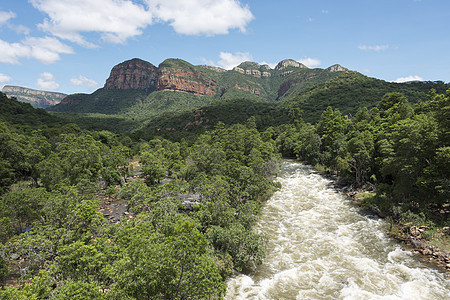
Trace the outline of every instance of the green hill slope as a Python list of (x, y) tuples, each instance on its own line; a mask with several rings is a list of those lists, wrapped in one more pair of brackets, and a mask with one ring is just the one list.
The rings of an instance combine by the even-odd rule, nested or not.
[(376, 105), (386, 93), (395, 92), (400, 92), (404, 94), (411, 103), (426, 99), (427, 95), (431, 89), (435, 89), (439, 93), (443, 93), (450, 88), (450, 84), (446, 84), (442, 82), (422, 82), (394, 83), (368, 77), (356, 72), (346, 72), (331, 80), (312, 88), (305, 92), (298, 94), (294, 97), (281, 102), (280, 106), (286, 110), (297, 107), (304, 111), (303, 117), (306, 121), (311, 122), (317, 121), (321, 113), (329, 106), (340, 109), (343, 114), (354, 114), (359, 107), (372, 107)]

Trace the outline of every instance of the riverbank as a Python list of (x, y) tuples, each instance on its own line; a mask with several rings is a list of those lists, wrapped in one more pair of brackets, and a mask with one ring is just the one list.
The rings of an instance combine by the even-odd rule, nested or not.
[[(416, 215), (416, 214), (399, 211), (394, 213), (388, 209), (379, 209), (380, 201), (376, 199), (376, 189), (374, 185), (369, 186), (356, 189), (340, 182), (338, 175), (330, 172), (321, 166), (313, 168), (319, 173), (333, 181), (334, 188), (349, 198), (357, 205), (362, 208), (368, 210), (379, 217), (388, 221), (386, 232), (388, 236), (404, 244), (407, 249), (420, 256), (421, 260), (431, 264), (447, 273), (447, 275), (450, 279), (450, 227), (446, 226), (438, 226), (433, 223), (428, 221), (423, 214)], [(446, 203), (443, 207), (434, 211), (435, 215), (440, 214), (440, 219), (447, 220), (450, 215), (450, 203)], [(385, 205), (390, 199), (384, 199)]]
[(285, 160), (278, 180), (283, 186), (265, 203), (255, 226), (255, 231), (265, 233), (267, 242), (266, 257), (261, 266), (249, 274), (241, 274), (234, 276), (227, 281), (227, 294), (225, 299), (345, 299), (349, 298), (366, 299), (390, 298), (401, 299), (447, 299), (450, 291), (450, 281), (446, 278), (446, 274), (419, 259), (409, 251), (403, 251), (398, 243), (385, 234), (386, 222), (353, 204), (348, 198), (332, 186), (333, 181), (312, 170), (312, 168), (297, 161)]
[[(421, 260), (431, 264), (444, 271), (450, 276), (450, 227), (428, 226), (427, 222), (421, 216), (414, 218), (415, 214), (408, 218), (401, 218), (406, 214), (393, 214), (382, 211), (373, 205), (372, 199), (376, 196), (375, 192), (362, 189), (355, 190), (348, 187), (340, 187), (336, 184), (337, 189), (344, 194), (360, 207), (368, 209), (379, 217), (388, 221), (386, 228), (386, 232), (388, 236), (395, 239), (405, 245), (406, 248), (416, 254), (422, 256)], [(441, 211), (438, 213), (448, 214), (448, 211)]]

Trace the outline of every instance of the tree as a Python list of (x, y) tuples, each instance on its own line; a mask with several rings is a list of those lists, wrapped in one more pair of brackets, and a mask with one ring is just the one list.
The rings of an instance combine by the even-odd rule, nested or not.
[(316, 126), (316, 130), (321, 139), (322, 161), (326, 165), (334, 168), (332, 169), (337, 169), (337, 161), (338, 157), (342, 151), (344, 144), (345, 138), (344, 134), (346, 126), (346, 123), (340, 111), (329, 106), (322, 114), (320, 119)]
[(95, 182), (98, 178), (102, 165), (102, 160), (101, 155), (102, 151), (102, 147), (100, 143), (96, 141), (89, 135), (62, 134), (55, 146), (55, 150), (48, 158), (41, 162), (38, 166), (41, 176), (41, 180), (44, 186), (49, 190), (57, 188), (60, 184), (75, 185), (84, 178)]
[(207, 242), (203, 235), (196, 229), (194, 223), (179, 215), (176, 222), (171, 224), (171, 229), (164, 234), (158, 230), (154, 231), (152, 222), (144, 221), (139, 223), (131, 222), (121, 229), (117, 242), (124, 247), (123, 257), (113, 265), (114, 278), (115, 282), (112, 287), (112, 294), (139, 299), (159, 298), (176, 299), (184, 299), (219, 298), (225, 293), (225, 287), (217, 267), (208, 253)]

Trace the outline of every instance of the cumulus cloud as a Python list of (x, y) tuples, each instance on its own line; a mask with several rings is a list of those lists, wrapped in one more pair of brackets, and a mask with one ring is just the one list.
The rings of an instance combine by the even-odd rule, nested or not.
[(10, 19), (15, 18), (16, 15), (12, 12), (10, 12), (0, 11), (0, 26), (4, 24), (10, 20)]
[(1, 40), (0, 41), (0, 63), (17, 64), (19, 64), (19, 58), (24, 57), (29, 57), (30, 55), (30, 48), (20, 43), (9, 43), (5, 41)]
[(0, 88), (3, 88), (4, 85), (9, 82), (12, 81), (12, 78), (8, 75), (0, 73)]
[(37, 80), (37, 85), (40, 89), (49, 90), (55, 90), (59, 88), (59, 84), (56, 81), (56, 79), (52, 73), (46, 72), (42, 72), (44, 73), (39, 74), (39, 78)]
[(310, 68), (313, 68), (319, 66), (321, 63), (321, 61), (317, 59), (313, 58), (302, 58), (304, 59), (300, 59), (297, 61), (305, 65)]
[(20, 34), (20, 33), (29, 34), (30, 30), (26, 27), (22, 25), (14, 25), (9, 23), (8, 21), (11, 19), (16, 17), (16, 14), (12, 12), (10, 12), (0, 11), (0, 26), (6, 24), (7, 27), (15, 31)]
[(100, 33), (102, 39), (108, 41), (115, 43), (123, 43), (129, 38), (142, 34), (142, 29), (152, 23), (153, 14), (142, 5), (136, 4), (131, 1), (103, 0), (79, 0), (75, 1), (71, 0), (30, 0), (33, 6), (39, 10), (47, 14), (49, 16), (38, 26), (43, 30), (51, 33), (59, 38), (66, 39), (87, 47), (95, 47), (95, 44), (86, 40), (81, 33), (92, 32), (96, 32)]
[(51, 37), (38, 38), (34, 37), (29, 37), (23, 41), (23, 44), (30, 49), (30, 56), (46, 64), (50, 64), (55, 62), (60, 59), (60, 54), (72, 54), (74, 53), (71, 47), (60, 42), (58, 39)]
[(192, 0), (188, 1), (182, 0), (174, 0), (170, 1), (164, 0), (147, 0), (148, 5), (158, 19), (169, 23), (177, 33), (191, 35), (199, 35), (203, 34), (209, 36), (220, 34), (227, 34), (230, 29), (237, 28), (244, 33), (247, 25), (254, 17), (248, 6), (244, 6), (237, 0)]
[(397, 78), (397, 79), (392, 82), (400, 83), (414, 81), (423, 81), (423, 78), (417, 75), (409, 75), (411, 76)]
[(57, 39), (53, 37), (45, 37), (41, 38), (29, 37), (19, 43), (9, 43), (0, 39), (0, 63), (16, 64), (20, 63), (19, 58), (33, 58), (38, 60), (43, 63), (48, 64), (54, 63), (60, 59), (60, 54), (70, 54), (74, 53), (71, 47), (62, 43)]
[(221, 60), (219, 60), (218, 64), (225, 69), (229, 70), (243, 62), (248, 61), (252, 61), (252, 58), (253, 59), (251, 54), (247, 52), (236, 52), (235, 54), (227, 52), (220, 52), (220, 56)]
[(91, 48), (97, 47), (97, 43), (88, 40), (86, 33), (99, 33), (102, 40), (114, 43), (123, 43), (128, 39), (142, 34), (144, 28), (156, 22), (168, 22), (178, 34), (197, 35), (202, 34), (206, 35), (225, 34), (231, 29), (236, 28), (244, 32), (248, 23), (254, 18), (248, 6), (244, 6), (237, 0), (173, 0), (169, 1), (163, 0), (144, 0), (145, 5), (139, 4), (129, 0), (76, 0), (30, 0), (33, 6), (48, 16), (39, 26), (39, 28), (60, 38)]
[(374, 51), (378, 52), (387, 50), (388, 48), (389, 50), (389, 45), (376, 45), (372, 46), (366, 45), (361, 45), (357, 47), (361, 50), (368, 51)]
[(80, 86), (93, 87), (97, 87), (98, 85), (99, 84), (95, 81), (91, 79), (89, 79), (81, 75), (77, 76), (79, 77), (73, 77), (70, 79), (70, 83), (75, 86)]

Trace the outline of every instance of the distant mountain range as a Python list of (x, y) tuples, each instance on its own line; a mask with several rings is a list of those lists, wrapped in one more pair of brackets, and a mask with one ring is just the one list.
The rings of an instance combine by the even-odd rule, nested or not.
[(157, 67), (148, 62), (136, 58), (121, 63), (113, 67), (112, 71), (103, 88), (99, 89), (91, 94), (78, 94), (70, 95), (50, 110), (62, 112), (121, 114), (128, 114), (135, 115), (145, 111), (147, 115), (158, 112), (180, 108), (195, 107), (206, 104), (219, 99), (248, 98), (266, 102), (278, 101), (292, 97), (301, 92), (337, 77), (341, 73), (349, 72), (346, 68), (336, 64), (326, 69), (310, 69), (300, 63), (290, 59), (282, 61), (273, 69), (268, 66), (252, 62), (245, 62), (230, 70), (205, 65), (195, 66), (185, 61), (178, 59), (167, 59)]
[[(393, 83), (369, 77), (336, 64), (325, 69), (317, 68), (312, 69), (292, 59), (287, 59), (280, 62), (273, 68), (253, 62), (245, 62), (230, 70), (204, 65), (195, 66), (181, 59), (167, 59), (157, 67), (146, 61), (135, 58), (123, 62), (113, 67), (103, 87), (90, 94), (73, 94), (67, 96), (61, 93), (43, 92), (19, 87), (5, 86), (3, 90), (6, 95), (15, 97), (21, 101), (29, 102), (36, 106), (47, 107), (48, 111), (78, 113), (96, 113), (116, 115), (135, 121), (154, 119), (147, 124), (154, 128), (170, 128), (190, 126), (188, 121), (182, 124), (170, 118), (180, 119), (180, 114), (165, 114), (164, 119), (155, 123), (155, 117), (164, 112), (185, 111), (183, 117), (191, 120), (193, 124), (200, 108), (204, 120), (210, 120), (211, 124), (201, 126), (212, 126), (215, 121), (221, 121), (218, 110), (242, 110), (235, 114), (241, 121), (254, 112), (261, 115), (270, 110), (276, 115), (285, 116), (292, 107), (302, 109), (304, 120), (314, 123), (328, 106), (339, 108), (343, 114), (353, 114), (361, 106), (374, 107), (387, 92), (403, 92), (412, 103), (425, 98), (431, 89), (435, 89), (438, 93), (443, 93), (450, 88), (450, 84), (442, 82), (423, 82)], [(217, 100), (234, 100), (223, 104), (216, 104)], [(269, 119), (262, 123), (271, 123)], [(233, 113), (228, 118), (233, 119)]]
[(38, 108), (46, 108), (60, 103), (67, 95), (62, 93), (36, 90), (17, 86), (6, 85), (2, 88), (2, 92), (10, 98), (13, 97), (22, 102), (30, 103), (33, 107)]

